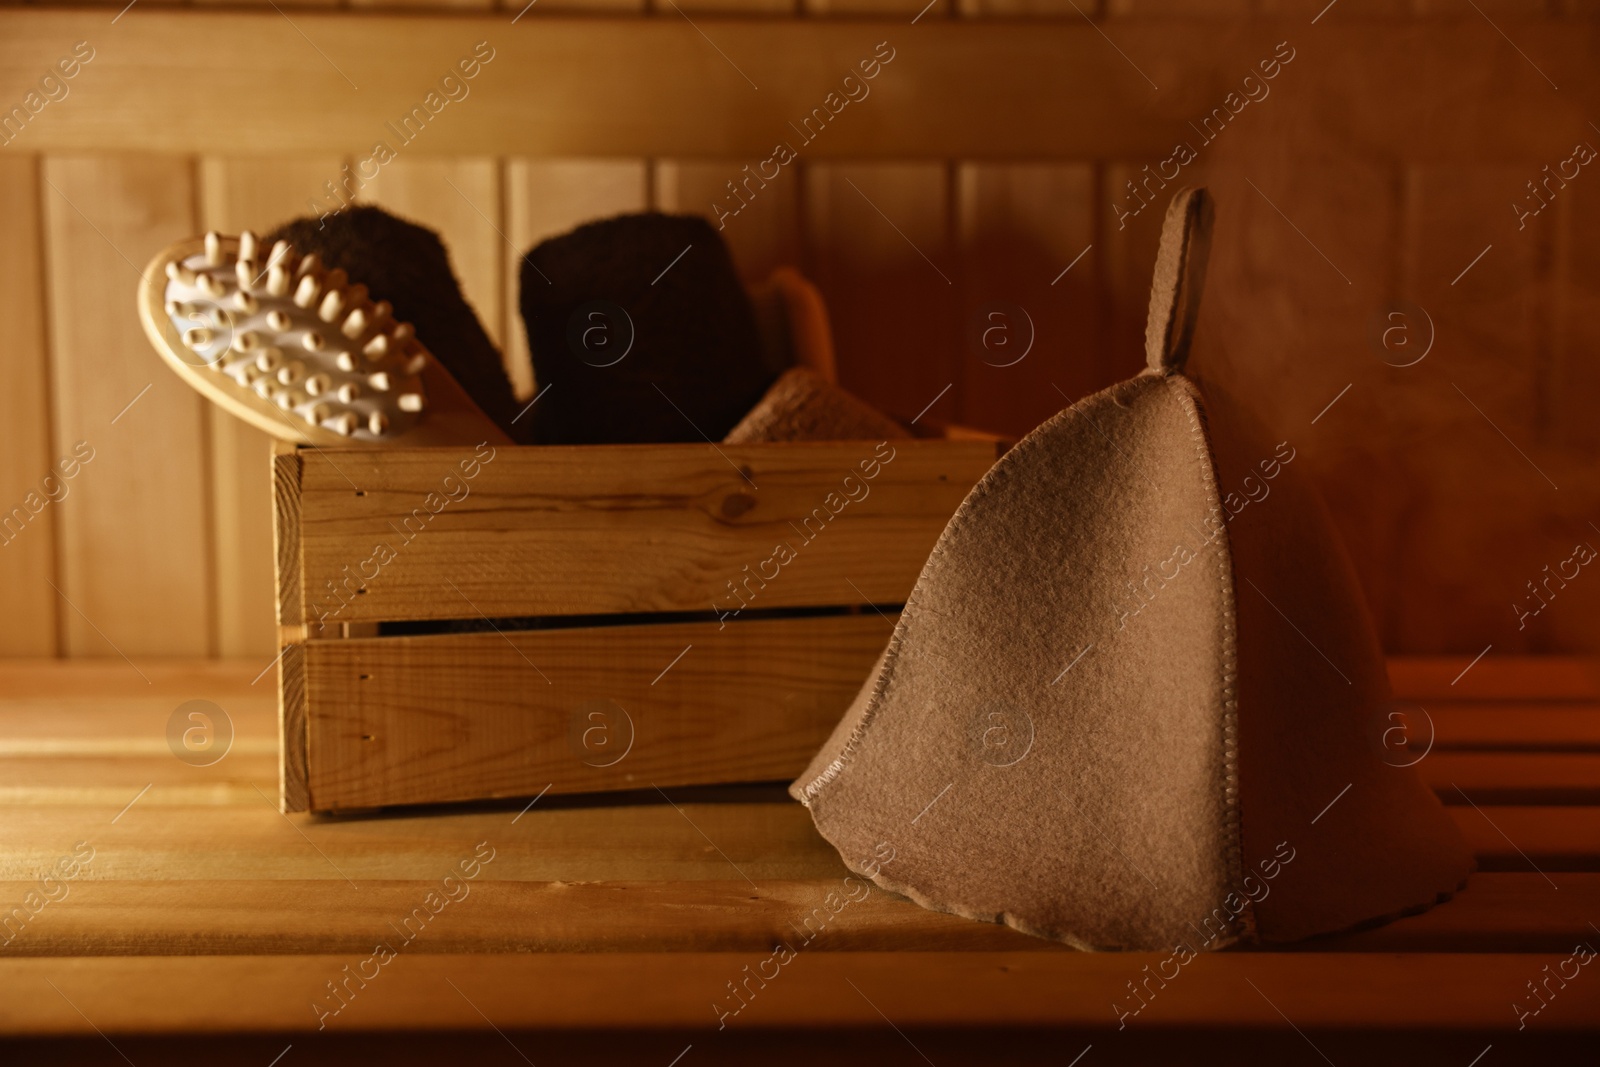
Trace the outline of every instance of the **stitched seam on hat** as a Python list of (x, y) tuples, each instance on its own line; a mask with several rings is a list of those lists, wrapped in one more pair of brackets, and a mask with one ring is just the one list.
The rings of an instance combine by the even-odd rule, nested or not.
[[(1221, 530), (1218, 558), (1218, 579), (1224, 605), (1224, 627), (1221, 687), (1223, 709), (1224, 807), (1223, 840), (1231, 884), (1242, 887), (1243, 873), (1242, 833), (1239, 797), (1237, 679), (1237, 623), (1231, 540), (1224, 525)], [(1175, 391), (1189, 421), (1203, 478), (1215, 507), (1222, 508), (1215, 460), (1205, 435), (1202, 396), (1192, 381), (1180, 375), (1172, 375), (1162, 379)], [(1245, 894), (1243, 907), (1237, 918), (1237, 932), (1240, 938), (1249, 941), (1257, 940), (1254, 902)]]
[(882, 667), (874, 682), (874, 689), (856, 725), (835, 758), (802, 789), (801, 803), (808, 807), (819, 798), (821, 790), (838, 777), (854, 755), (881, 706), (893, 676), (906, 629), (916, 620), (915, 608), (919, 607), (918, 592), (943, 555), (949, 542), (969, 521), (972, 508), (1009, 477), (1016, 461), (1039, 447), (1038, 441), (1058, 424), (1079, 413), (1079, 409), (1104, 394), (1116, 392), (1147, 380), (1144, 374), (1079, 400), (1038, 426), (1015, 445), (985, 473), (958, 508), (937, 541), (917, 580), (891, 636)]

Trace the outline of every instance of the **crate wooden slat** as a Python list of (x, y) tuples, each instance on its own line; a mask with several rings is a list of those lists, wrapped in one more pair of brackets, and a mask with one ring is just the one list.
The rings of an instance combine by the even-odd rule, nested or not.
[[(748, 586), (751, 608), (903, 602), (950, 514), (997, 457), (994, 442), (895, 441), (879, 453), (875, 442), (735, 446), (681, 445), (498, 448), (470, 482), (463, 479), (457, 464), (474, 459), (472, 450), (304, 451), (298, 455), (299, 584), (303, 607), (285, 606), (283, 622), (304, 621), (315, 638), (321, 610), (330, 623), (635, 612), (732, 611), (741, 605), (727, 583), (743, 584), (785, 542), (797, 558), (777, 568), (778, 577)], [(392, 563), (365, 565), (380, 541), (394, 550)], [(467, 490), (463, 500), (442, 505), (447, 477)], [(867, 490), (858, 502), (845, 500), (844, 478)], [(363, 593), (332, 593), (352, 577)], [(862, 462), (879, 468), (875, 478), (862, 482)], [(279, 464), (285, 485), (296, 475)]]
[(721, 627), (715, 622), (309, 642), (304, 648), (308, 703), (309, 803), (319, 810), (549, 793), (596, 792), (712, 782), (784, 779), (799, 775), (854, 696), (889, 638), (891, 622), (871, 612), (861, 615), (757, 620)]

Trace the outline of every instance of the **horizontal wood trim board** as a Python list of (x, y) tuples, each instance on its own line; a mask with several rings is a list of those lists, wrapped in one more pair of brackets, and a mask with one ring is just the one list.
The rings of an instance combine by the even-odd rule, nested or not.
[[(17, 102), (82, 38), (93, 41), (95, 56), (72, 80), (70, 96), (43, 109), (21, 134), (34, 152), (114, 150), (255, 155), (366, 152), (379, 139), (401, 152), (454, 155), (766, 157), (785, 139), (807, 158), (907, 157), (1164, 158), (1196, 117), (1217, 106), (1279, 41), (1292, 40), (1312, 54), (1305, 18), (1254, 21), (1114, 20), (1107, 35), (1080, 20), (988, 22), (735, 19), (704, 18), (697, 27), (677, 18), (528, 18), (513, 26), (508, 15), (380, 15), (296, 11), (292, 24), (276, 12), (163, 11), (140, 6), (107, 34), (103, 11), (11, 10), (0, 13), (0, 101)], [(1468, 17), (1450, 21), (1330, 20), (1316, 27), (1315, 51), (1338, 57), (1351, 108), (1381, 106), (1389, 118), (1362, 148), (1379, 156), (1549, 159), (1554, 134), (1546, 123), (1528, 120), (1526, 100), (1481, 72), (1522, 63), (1509, 41)], [(1585, 71), (1596, 48), (1594, 23), (1502, 22), (1516, 46), (1556, 72)], [(448, 103), (406, 144), (391, 131), (480, 41), (494, 51), (457, 102)], [(842, 111), (808, 143), (792, 130), (880, 44), (895, 57), (870, 81), (871, 94)], [(1439, 123), (1432, 111), (1443, 98), (1472, 123)], [(1413, 92), (1424, 73), (1429, 93)]]
[[(716, 610), (904, 602), (948, 519), (995, 458), (992, 442), (906, 441), (879, 450), (873, 442), (709, 447), (705, 445), (501, 448), (479, 465), (470, 451), (304, 452), (300, 499), (302, 568), (308, 634), (321, 637), (332, 623), (429, 619)], [(788, 545), (793, 558), (774, 557), (778, 545)], [(460, 464), (470, 462), (477, 475), (465, 480)]]
[[(717, 1018), (711, 1003), (752, 962), (750, 953), (618, 953), (400, 956), (371, 991), (355, 998), (327, 1028), (335, 1032), (481, 1030), (487, 1017), (502, 1031), (626, 1027), (693, 1028), (715, 1042)], [(1334, 1028), (1499, 1031), (1515, 1041), (1516, 1020), (1508, 1000), (1554, 958), (1549, 954), (1218, 953), (1192, 960), (1133, 1026), (1202, 1028), (1214, 1040), (1219, 1024), (1282, 1031)], [(904, 1028), (1062, 1026), (1110, 1034), (1119, 1022), (1110, 1005), (1128, 994), (1126, 984), (1171, 953), (960, 952), (950, 953), (802, 953), (803, 963), (782, 970), (782, 991), (753, 999), (729, 1028), (814, 1027), (881, 1029), (885, 1016)], [(309, 999), (365, 956), (305, 955), (0, 960), (0, 1026), (7, 1034), (111, 1034), (204, 1031), (304, 1032), (317, 1027)], [(1536, 1029), (1543, 1034), (1589, 1028), (1600, 1009), (1600, 983), (1574, 981), (1540, 1013)], [(1246, 979), (1272, 998), (1254, 995)]]
[(309, 793), (313, 810), (555, 793), (636, 789), (735, 780), (785, 779), (798, 775), (845, 711), (889, 637), (891, 622), (872, 613), (857, 616), (765, 620), (721, 627), (713, 623), (321, 641), (306, 644)]
[[(423, 904), (438, 880), (346, 882), (336, 877), (313, 880), (82, 881), (70, 888), (71, 907), (50, 910), (48, 921), (23, 926), (5, 951), (10, 956), (171, 955), (371, 953), (376, 937), (412, 954), (613, 951), (770, 953), (775, 940), (810, 940), (809, 950), (828, 953), (896, 950), (908, 952), (993, 951), (1074, 953), (1069, 947), (994, 924), (926, 910), (901, 897), (832, 878), (744, 882), (724, 862), (721, 881), (488, 881), (494, 864), (479, 866), (480, 878), (453, 889), (450, 903)], [(1595, 937), (1582, 916), (1600, 910), (1600, 875), (1563, 878), (1561, 909), (1552, 908), (1552, 888), (1536, 874), (1480, 874), (1458, 898), (1429, 912), (1357, 934), (1322, 939), (1291, 950), (1311, 952), (1570, 952), (1574, 943)], [(37, 882), (0, 882), (0, 900), (21, 900)], [(846, 907), (826, 906), (831, 893), (853, 897)]]

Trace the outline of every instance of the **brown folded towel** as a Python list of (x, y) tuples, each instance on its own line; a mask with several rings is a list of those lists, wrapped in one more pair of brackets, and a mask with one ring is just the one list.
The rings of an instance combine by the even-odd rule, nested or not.
[(521, 307), (536, 379), (551, 394), (531, 411), (535, 441), (545, 444), (720, 441), (761, 396), (774, 377), (764, 361), (761, 338), (749, 300), (719, 234), (703, 218), (646, 213), (595, 221), (542, 243), (525, 255), (521, 272)]

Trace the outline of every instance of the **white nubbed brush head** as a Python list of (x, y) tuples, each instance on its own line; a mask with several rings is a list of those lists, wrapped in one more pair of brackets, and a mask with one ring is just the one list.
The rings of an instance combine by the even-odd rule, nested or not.
[(427, 405), (422, 373), (431, 360), (409, 324), (395, 321), (388, 303), (370, 301), (364, 286), (350, 284), (342, 271), (324, 271), (316, 254), (302, 257), (280, 241), (262, 263), (260, 240), (248, 231), (236, 239), (213, 233), (165, 252), (145, 278), (142, 305), (147, 331), (166, 360), (211, 399), (278, 437), (298, 444), (389, 443), (410, 431), (425, 417)]

